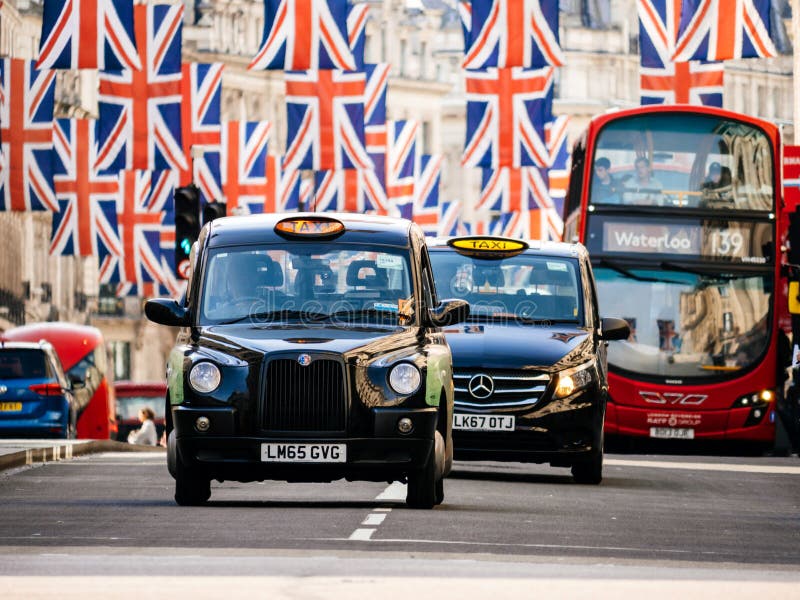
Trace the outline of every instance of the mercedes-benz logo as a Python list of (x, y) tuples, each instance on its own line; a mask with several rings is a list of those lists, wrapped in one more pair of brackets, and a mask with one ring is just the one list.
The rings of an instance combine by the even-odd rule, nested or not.
[(8, 390), (7, 386), (1, 385), (0, 386), (0, 395), (5, 394)]
[(312, 360), (311, 356), (308, 354), (300, 354), (297, 359), (299, 364), (302, 366), (307, 366), (311, 364)]
[(470, 379), (468, 386), (468, 390), (473, 397), (477, 399), (487, 399), (494, 393), (494, 381), (489, 375), (483, 374), (477, 374)]

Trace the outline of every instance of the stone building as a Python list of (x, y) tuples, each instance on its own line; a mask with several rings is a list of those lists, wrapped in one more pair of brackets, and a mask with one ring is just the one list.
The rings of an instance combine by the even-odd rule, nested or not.
[[(390, 62), (391, 70), (387, 107), (389, 119), (417, 119), (420, 123), (420, 151), (445, 154), (441, 198), (462, 198), (467, 218), (479, 192), (480, 170), (460, 168), (460, 160), (465, 134), (464, 78), (460, 67), (463, 54), (463, 40), (455, 0), (370, 0), (366, 53), (367, 62)], [(60, 319), (93, 324), (105, 331), (117, 377), (145, 380), (162, 378), (166, 352), (172, 343), (172, 333), (147, 322), (143, 317), (141, 298), (118, 299), (97, 284), (97, 268), (93, 259), (48, 256), (51, 218), (46, 214), (0, 213), (0, 331), (24, 322)], [(638, 25), (634, 0), (612, 0), (602, 28), (584, 28), (580, 16), (581, 0), (560, 0), (561, 14), (560, 38), (567, 62), (557, 73), (554, 112), (571, 116), (570, 135), (575, 136), (593, 116), (611, 109), (638, 105)], [(247, 66), (260, 45), (264, 21), (262, 0), (185, 0), (184, 61), (224, 62), (223, 93), (223, 120), (270, 120), (273, 124), (271, 145), (274, 151), (282, 153), (286, 140), (283, 75), (279, 72), (248, 72)], [(770, 119), (788, 126), (792, 119), (792, 66), (789, 56), (775, 59), (731, 62), (726, 66), (725, 107)], [(0, 9), (0, 55), (34, 59), (38, 53), (42, 0), (5, 0)], [(97, 76), (91, 71), (58, 73), (57, 117), (97, 117)]]

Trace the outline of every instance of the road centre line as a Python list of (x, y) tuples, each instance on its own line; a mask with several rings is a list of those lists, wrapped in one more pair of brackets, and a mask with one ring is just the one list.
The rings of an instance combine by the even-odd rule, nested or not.
[(606, 458), (603, 463), (607, 466), (620, 466), (667, 469), (700, 470), (727, 472), (736, 472), (762, 474), (778, 474), (793, 475), (800, 474), (800, 467), (788, 466), (760, 465), (743, 465), (716, 463), (662, 462), (658, 461), (615, 459)]
[[(388, 507), (376, 507), (371, 513), (366, 516), (361, 525), (367, 527), (359, 527), (351, 534), (348, 540), (353, 541), (370, 541), (378, 526), (383, 523), (389, 513), (392, 509)], [(375, 499), (376, 501), (397, 500), (404, 500), (406, 496), (406, 484), (395, 482), (386, 487)]]

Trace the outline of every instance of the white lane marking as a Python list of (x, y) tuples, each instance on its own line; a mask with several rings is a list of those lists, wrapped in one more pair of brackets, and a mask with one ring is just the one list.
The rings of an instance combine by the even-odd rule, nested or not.
[(381, 507), (380, 508), (376, 508), (372, 510), (375, 512), (391, 512), (392, 509), (391, 508)]
[(379, 526), (385, 519), (388, 513), (370, 513), (365, 519), (362, 523), (362, 525), (367, 526)]
[(746, 465), (715, 463), (701, 463), (673, 462), (638, 460), (614, 459), (605, 458), (603, 463), (608, 466), (621, 466), (668, 469), (697, 470), (702, 470), (726, 472), (758, 473), (765, 474), (785, 474), (789, 475), (800, 474), (800, 467), (788, 466), (760, 465)]
[(350, 535), (349, 540), (360, 541), (370, 541), (372, 535), (376, 530), (373, 528), (358, 528)]
[(379, 501), (397, 501), (399, 500), (404, 501), (406, 497), (406, 484), (399, 482), (393, 482), (381, 493), (375, 499)]

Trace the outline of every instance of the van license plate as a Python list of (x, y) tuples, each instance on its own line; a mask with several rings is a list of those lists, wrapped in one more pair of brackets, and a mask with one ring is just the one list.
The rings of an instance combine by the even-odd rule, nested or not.
[(515, 427), (515, 417), (506, 415), (485, 415), (463, 414), (454, 414), (453, 419), (453, 428), (459, 430), (486, 431), (514, 431)]
[(22, 411), (22, 402), (0, 402), (0, 412), (18, 412)]
[(346, 444), (318, 444), (296, 443), (262, 443), (261, 448), (261, 462), (322, 463), (342, 463), (346, 462), (347, 449)]
[(694, 439), (694, 429), (690, 428), (680, 428), (658, 427), (650, 427), (650, 438), (671, 439)]

